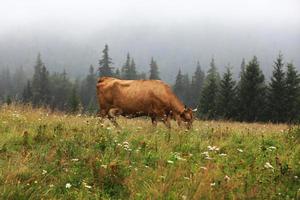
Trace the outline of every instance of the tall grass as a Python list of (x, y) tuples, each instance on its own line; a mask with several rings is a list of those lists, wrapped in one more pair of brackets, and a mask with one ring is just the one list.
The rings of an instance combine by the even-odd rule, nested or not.
[(284, 125), (207, 121), (196, 121), (192, 130), (187, 131), (183, 128), (178, 128), (174, 122), (171, 132), (161, 124), (156, 128), (152, 128), (150, 120), (140, 119), (118, 119), (122, 129), (116, 129), (107, 120), (102, 124), (98, 118), (78, 115), (66, 115), (62, 113), (51, 113), (47, 110), (39, 109), (34, 109), (29, 106), (12, 105), (0, 107), (0, 198), (5, 199), (178, 199), (300, 199), (300, 128)]

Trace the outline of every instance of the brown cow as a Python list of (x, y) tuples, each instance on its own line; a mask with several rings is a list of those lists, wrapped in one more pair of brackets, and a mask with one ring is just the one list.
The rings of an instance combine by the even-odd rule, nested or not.
[(100, 109), (100, 117), (104, 118), (107, 116), (117, 127), (116, 116), (120, 115), (128, 117), (149, 116), (151, 117), (153, 125), (156, 125), (158, 119), (162, 120), (169, 129), (171, 127), (170, 122), (171, 118), (175, 119), (180, 127), (182, 121), (186, 122), (188, 128), (191, 128), (193, 120), (193, 110), (190, 108), (186, 108), (176, 96), (168, 85), (159, 80), (122, 80), (110, 77), (103, 77), (98, 80), (97, 87), (97, 92)]

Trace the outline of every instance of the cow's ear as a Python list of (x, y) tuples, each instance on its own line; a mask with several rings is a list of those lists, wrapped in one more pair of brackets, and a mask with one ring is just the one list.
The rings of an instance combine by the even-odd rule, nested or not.
[(187, 110), (187, 106), (185, 104), (184, 109)]

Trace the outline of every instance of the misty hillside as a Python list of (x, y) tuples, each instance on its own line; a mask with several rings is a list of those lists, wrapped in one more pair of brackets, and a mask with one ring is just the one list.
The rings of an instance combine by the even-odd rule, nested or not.
[(202, 24), (198, 25), (194, 25), (176, 26), (172, 25), (155, 27), (150, 25), (140, 26), (116, 26), (91, 32), (86, 31), (81, 34), (76, 31), (81, 31), (80, 29), (71, 31), (63, 29), (52, 31), (44, 28), (28, 29), (20, 34), (18, 32), (7, 34), (3, 34), (0, 38), (0, 68), (6, 67), (13, 68), (18, 67), (22, 65), (27, 71), (32, 72), (37, 53), (40, 52), (47, 67), (51, 71), (63, 71), (65, 68), (69, 74), (74, 77), (85, 75), (90, 64), (93, 64), (96, 68), (105, 42), (110, 45), (110, 55), (114, 62), (113, 66), (120, 67), (124, 64), (128, 51), (136, 62), (138, 71), (148, 72), (150, 60), (152, 56), (157, 60), (160, 69), (161, 77), (168, 82), (173, 82), (175, 78), (176, 73), (180, 67), (185, 72), (192, 73), (195, 69), (198, 60), (205, 71), (208, 69), (211, 58), (215, 58), (217, 66), (222, 73), (224, 68), (228, 64), (232, 66), (235, 76), (239, 72), (242, 59), (250, 60), (253, 55), (257, 55), (262, 69), (268, 78), (270, 77), (273, 61), (281, 50), (285, 61), (292, 61), (299, 70), (300, 60), (299, 56), (300, 48), (299, 28), (295, 27), (296, 30), (290, 30), (273, 27), (267, 28), (246, 26), (240, 29), (233, 28), (226, 24), (222, 25)]

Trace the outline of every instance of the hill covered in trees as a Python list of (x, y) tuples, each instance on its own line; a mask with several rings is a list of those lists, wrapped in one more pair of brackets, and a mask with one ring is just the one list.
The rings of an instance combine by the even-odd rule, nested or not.
[[(199, 107), (197, 116), (204, 119), (220, 119), (244, 121), (250, 121), (295, 122), (300, 119), (300, 78), (298, 73), (292, 62), (286, 63), (281, 52), (273, 63), (273, 73), (270, 81), (266, 80), (257, 57), (255, 56), (247, 63), (244, 58), (241, 64), (239, 76), (237, 80), (234, 78), (231, 66), (227, 66), (225, 72), (220, 75), (213, 57), (211, 60), (209, 71), (204, 72), (199, 62), (198, 62), (194, 72), (191, 77), (180, 69), (177, 74), (175, 82), (172, 86), (175, 93), (187, 106)], [(98, 77), (105, 76), (111, 76), (123, 79), (160, 79), (159, 65), (155, 59), (151, 58), (148, 72), (139, 72), (136, 66), (134, 58), (128, 53), (122, 66), (118, 68), (113, 68), (113, 61), (109, 54), (109, 48), (106, 44), (99, 59), (97, 68), (90, 64), (87, 75), (82, 79), (70, 77), (66, 71), (58, 72), (49, 72), (47, 66), (42, 60), (42, 56), (38, 54), (34, 67), (34, 72), (31, 78), (27, 76), (22, 67), (18, 69), (12, 74), (8, 68), (3, 70), (0, 75), (0, 102), (9, 104), (13, 101), (24, 103), (29, 103), (36, 107), (46, 106), (54, 110), (59, 110), (73, 113), (78, 112), (96, 113), (98, 109), (95, 86)]]

